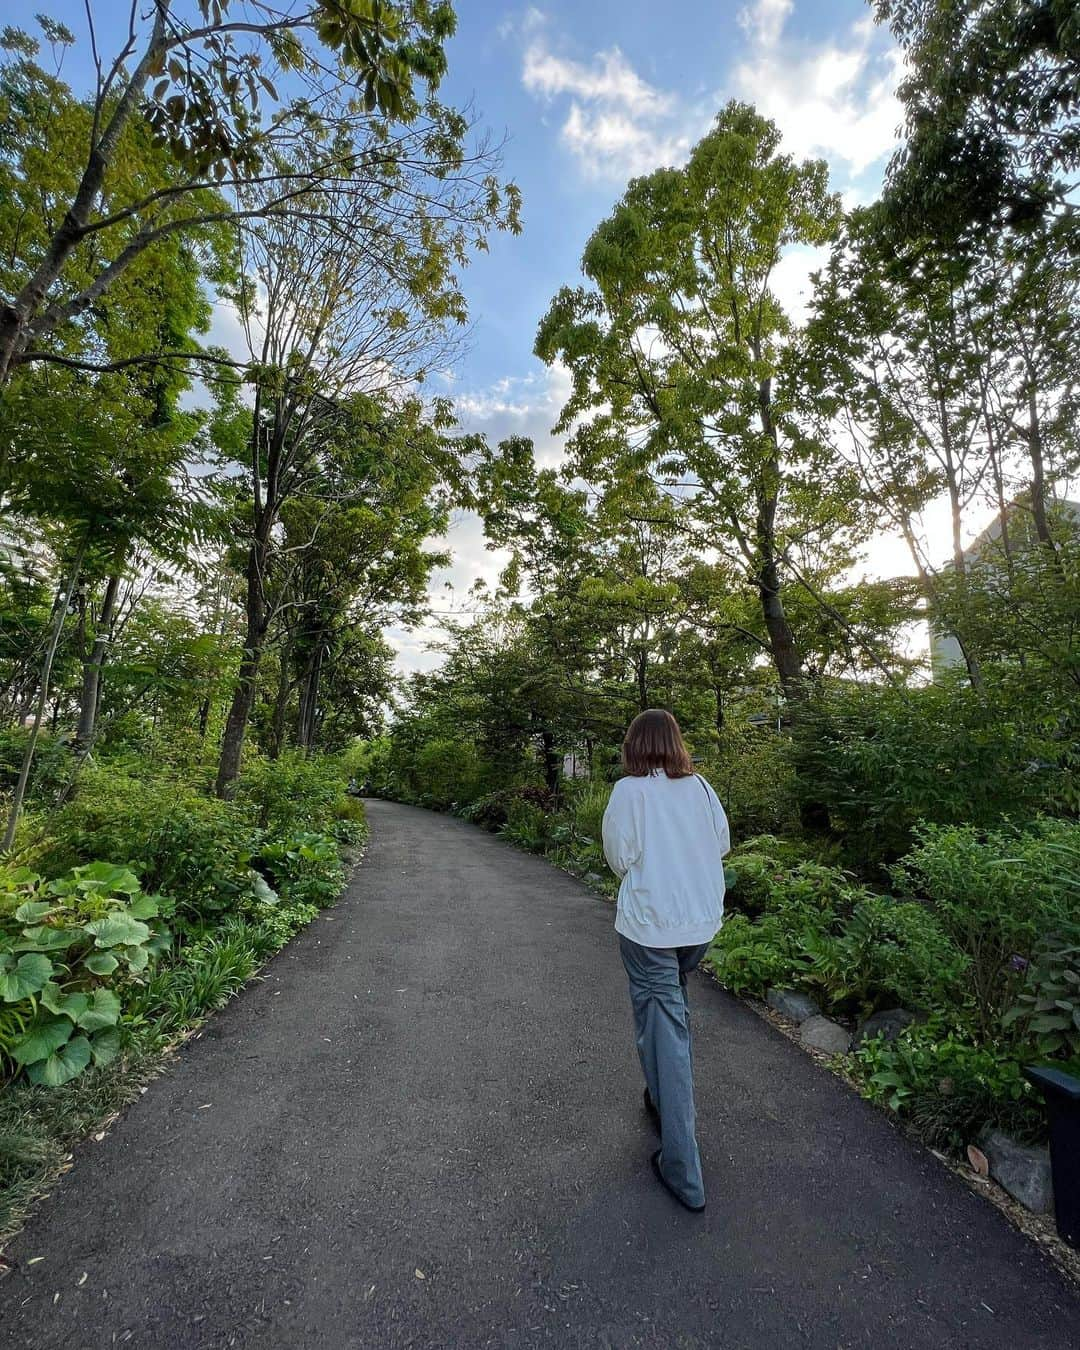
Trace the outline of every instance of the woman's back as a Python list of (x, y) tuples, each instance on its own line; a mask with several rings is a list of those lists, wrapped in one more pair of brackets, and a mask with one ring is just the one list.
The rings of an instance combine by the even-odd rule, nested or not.
[(727, 819), (715, 792), (700, 775), (670, 777), (660, 769), (644, 775), (627, 775), (615, 785), (603, 822), (604, 855), (621, 880), (615, 929), (640, 945), (671, 947), (708, 942), (722, 923), (724, 892), (723, 856), (731, 846)]

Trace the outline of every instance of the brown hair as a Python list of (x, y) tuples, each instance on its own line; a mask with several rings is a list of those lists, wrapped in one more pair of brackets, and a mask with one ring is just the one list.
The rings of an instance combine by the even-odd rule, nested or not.
[(670, 778), (690, 776), (694, 770), (677, 721), (671, 713), (662, 709), (649, 709), (639, 714), (632, 722), (626, 734), (622, 749), (622, 763), (627, 774), (633, 776), (646, 776), (659, 768)]

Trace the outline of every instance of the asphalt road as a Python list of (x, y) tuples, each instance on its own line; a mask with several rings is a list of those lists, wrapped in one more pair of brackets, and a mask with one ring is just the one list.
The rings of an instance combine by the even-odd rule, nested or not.
[(0, 1345), (41, 1349), (257, 1347), (261, 1350), (397, 1350), (404, 1347), (746, 1348), (1076, 1350), (1080, 1308), (1075, 1291), (1002, 1216), (776, 1032), (700, 975), (692, 980), (700, 1140), (710, 1207), (702, 1216), (685, 1212), (656, 1184), (612, 908), (548, 865), (454, 819), (376, 801), (369, 806), (374, 839), (345, 899), (297, 938), (244, 994), (219, 1014), (99, 1143), (90, 1143), (8, 1253), (18, 1267), (0, 1283)]

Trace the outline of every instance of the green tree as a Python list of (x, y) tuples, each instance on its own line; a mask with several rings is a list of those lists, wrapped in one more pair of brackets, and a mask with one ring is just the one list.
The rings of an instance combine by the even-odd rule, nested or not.
[[(13, 217), (30, 208), (17, 250), (5, 258), (0, 307), (0, 387), (21, 364), (48, 359), (81, 360), (80, 331), (101, 301), (146, 254), (182, 246), (196, 249), (208, 230), (268, 218), (303, 220), (311, 215), (312, 190), (334, 188), (335, 198), (350, 197), (352, 209), (338, 212), (338, 227), (360, 251), (371, 244), (370, 214), (390, 179), (418, 215), (460, 217), (461, 196), (483, 197), (491, 218), (516, 226), (517, 193), (500, 189), (483, 156), (469, 160), (464, 148), (465, 118), (437, 102), (434, 93), (445, 70), (443, 44), (455, 27), (449, 3), (322, 0), (293, 14), (261, 9), (233, 14), (228, 0), (157, 0), (144, 11), (134, 9), (120, 50), (110, 57), (97, 44), (91, 9), (87, 15), (97, 74), (94, 91), (85, 102), (36, 65), (37, 42), (15, 30), (4, 30), (7, 59), (1, 91), (8, 137), (0, 146), (0, 197)], [(65, 28), (43, 18), (45, 37), (62, 45), (75, 40)], [(145, 350), (109, 360), (162, 361), (162, 350)], [(152, 143), (164, 149), (150, 174), (142, 150)]]
[(1075, 76), (1080, 54), (1080, 16), (1072, 0), (873, 0), (877, 18), (888, 22), (904, 49), (908, 73), (899, 90), (907, 114), (907, 140), (890, 168), (887, 201), (907, 233), (963, 250), (981, 251), (983, 234), (1004, 229), (1024, 233), (1056, 221), (1075, 237), (1075, 212), (1070, 203), (1080, 151), (1080, 91)]
[[(345, 415), (336, 434), (341, 448), (316, 467), (303, 495), (286, 502), (282, 511), (278, 619), (280, 648), (271, 740), (276, 753), (284, 742), (286, 717), (296, 695), (294, 744), (307, 751), (314, 747), (330, 706), (346, 686), (358, 696), (357, 681), (365, 669), (372, 671), (376, 687), (363, 694), (364, 721), (373, 722), (373, 705), (387, 689), (381, 630), (392, 625), (415, 626), (424, 615), (431, 570), (450, 561), (447, 555), (424, 548), (426, 539), (444, 532), (448, 520), (446, 478), (457, 467), (461, 446), (425, 417), (420, 401), (412, 398), (394, 406), (357, 394), (341, 406)], [(326, 707), (319, 696), (330, 671), (351, 669), (350, 679), (340, 679)], [(335, 726), (347, 725), (344, 708), (336, 708)]]
[(808, 539), (830, 535), (839, 541), (854, 520), (850, 492), (822, 492), (828, 448), (804, 434), (797, 395), (785, 375), (795, 330), (771, 287), (784, 247), (823, 244), (834, 235), (840, 212), (821, 161), (798, 165), (778, 151), (779, 131), (747, 106), (730, 103), (682, 169), (666, 169), (632, 182), (614, 213), (592, 234), (582, 264), (590, 285), (561, 290), (541, 323), (535, 351), (543, 360), (566, 362), (573, 388), (557, 427), (568, 431), (574, 469), (589, 480), (601, 464), (648, 470), (670, 493), (684, 500), (694, 523), (693, 539), (698, 548), (715, 550), (737, 566), (758, 600), (773, 662), (786, 695), (798, 699), (805, 693), (805, 663), (785, 610), (784, 592), (794, 557)]

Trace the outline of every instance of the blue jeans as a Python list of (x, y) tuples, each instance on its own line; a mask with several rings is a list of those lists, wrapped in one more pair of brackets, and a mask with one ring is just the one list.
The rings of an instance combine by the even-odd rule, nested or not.
[(672, 948), (652, 948), (639, 945), (619, 934), (620, 953), (628, 976), (639, 1058), (649, 1093), (660, 1114), (662, 1133), (661, 1171), (668, 1184), (691, 1205), (701, 1205), (705, 1199), (695, 1127), (690, 1020), (686, 977), (699, 963), (710, 945)]

